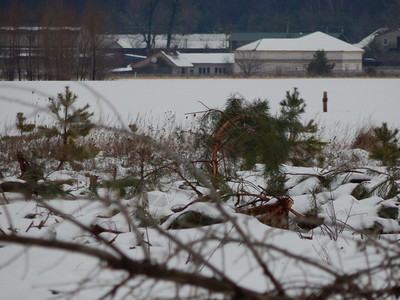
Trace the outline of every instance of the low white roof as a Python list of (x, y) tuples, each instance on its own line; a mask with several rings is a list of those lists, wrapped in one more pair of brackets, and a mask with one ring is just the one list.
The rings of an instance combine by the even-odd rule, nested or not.
[[(225, 34), (190, 34), (186, 35), (180, 34), (174, 34), (172, 37), (170, 47), (172, 49), (176, 48), (179, 49), (183, 48), (192, 49), (200, 48), (203, 49), (224, 49), (228, 47), (229, 41), (229, 36)], [(123, 48), (146, 48), (146, 43), (145, 43), (143, 35), (139, 34), (127, 34), (125, 35), (116, 35), (117, 43)], [(167, 42), (167, 35), (163, 34), (164, 35), (156, 35), (154, 48), (166, 48)]]
[(132, 70), (132, 68), (129, 64), (127, 67), (117, 68), (112, 70), (112, 72), (120, 73), (121, 72), (131, 72)]
[(184, 57), (181, 53), (177, 52), (176, 52), (173, 54), (168, 54), (163, 51), (161, 52), (174, 64), (178, 67), (193, 67), (193, 64)]
[(181, 57), (182, 56), (187, 60), (194, 64), (217, 64), (234, 63), (234, 54), (230, 53), (181, 53)]
[(196, 64), (219, 64), (234, 63), (234, 53), (184, 53), (176, 52), (173, 54), (169, 54), (163, 51), (162, 53), (173, 63), (178, 67), (192, 67)]
[(124, 56), (135, 59), (145, 59), (146, 57), (147, 56), (132, 54), (124, 54)]
[(351, 51), (364, 52), (361, 48), (355, 46), (324, 33), (318, 31), (311, 34), (301, 37), (297, 38), (283, 38), (261, 39), (252, 43), (240, 47), (235, 51), (312, 51), (314, 52), (318, 50), (331, 51)]

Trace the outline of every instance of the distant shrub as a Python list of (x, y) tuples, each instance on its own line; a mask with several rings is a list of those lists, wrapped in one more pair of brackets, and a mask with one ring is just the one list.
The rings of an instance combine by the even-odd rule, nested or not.
[(364, 73), (368, 76), (377, 76), (378, 74), (377, 69), (371, 66), (367, 66), (369, 67), (364, 68)]
[(336, 64), (331, 64), (327, 58), (326, 52), (323, 50), (317, 50), (313, 57), (313, 58), (309, 63), (307, 67), (307, 70), (309, 74), (316, 75), (330, 75), (335, 65)]

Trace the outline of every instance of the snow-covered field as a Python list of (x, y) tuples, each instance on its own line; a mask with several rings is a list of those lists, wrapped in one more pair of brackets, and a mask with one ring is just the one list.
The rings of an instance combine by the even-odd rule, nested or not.
[[(331, 169), (285, 167), (285, 171), (291, 174), (287, 183), (290, 197), (294, 200), (293, 209), (302, 214), (310, 210), (315, 202), (320, 208), (319, 217), (323, 218), (326, 224), (311, 231), (290, 231), (269, 227), (248, 216), (234, 212), (233, 200), (223, 204), (221, 208), (205, 203), (195, 203), (190, 209), (215, 217), (221, 217), (221, 210), (232, 219), (228, 222), (192, 229), (166, 230), (172, 218), (158, 228), (139, 228), (135, 233), (123, 213), (114, 212), (127, 210), (129, 216), (135, 212), (132, 203), (136, 199), (125, 199), (110, 205), (80, 196), (87, 189), (88, 181), (84, 176), (77, 178), (80, 184), (73, 192), (77, 200), (56, 199), (45, 202), (65, 214), (50, 214), (46, 208), (32, 201), (17, 201), (21, 196), (14, 193), (4, 193), (10, 204), (0, 206), (0, 229), (6, 233), (15, 232), (27, 237), (44, 237), (44, 239), (71, 242), (112, 252), (113, 250), (70, 222), (69, 217), (86, 225), (96, 224), (116, 232), (104, 232), (99, 235), (132, 259), (139, 260), (147, 258), (164, 266), (219, 279), (222, 274), (242, 287), (258, 292), (273, 291), (276, 287), (266, 275), (265, 265), (290, 296), (299, 297), (335, 282), (343, 288), (339, 280), (348, 273), (354, 277), (345, 278), (362, 291), (397, 288), (400, 276), (398, 265), (400, 232), (399, 220), (383, 218), (377, 214), (380, 208), (397, 208), (398, 196), (386, 200), (377, 193), (363, 200), (357, 200), (351, 194), (362, 178), (366, 189), (372, 189), (388, 178), (383, 174), (373, 174), (362, 168), (335, 177), (329, 185), (322, 187), (316, 175), (327, 175)], [(207, 107), (222, 107), (229, 95), (238, 93), (248, 100), (269, 99), (272, 111), (276, 112), (287, 90), (298, 88), (307, 105), (304, 119), (316, 119), (327, 139), (335, 138), (330, 134), (339, 134), (345, 137), (361, 126), (386, 122), (391, 126), (400, 127), (400, 79), (350, 79), (184, 79), (122, 80), (99, 82), (20, 82), (0, 83), (0, 130), (10, 133), (17, 112), (23, 112), (37, 123), (46, 122), (44, 109), (47, 97), (55, 97), (67, 84), (79, 97), (79, 105), (89, 103), (99, 121), (109, 125), (121, 121), (125, 124), (140, 118), (146, 122), (163, 122), (169, 118), (175, 118), (177, 123), (192, 122), (189, 113), (203, 111)], [(124, 271), (114, 271), (99, 260), (71, 252), (17, 245), (0, 242), (0, 299), (101, 299), (114, 286), (128, 277)], [(129, 281), (103, 299), (177, 299), (192, 296), (196, 299), (215, 299), (218, 295), (211, 296), (202, 290), (182, 285), (172, 285), (166, 281), (146, 281), (140, 276)], [(197, 195), (179, 182), (170, 182), (148, 193), (149, 213), (156, 217), (173, 215), (173, 208), (193, 201)], [(265, 185), (257, 171), (240, 173), (242, 177), (256, 185)], [(358, 231), (368, 228), (377, 228), (385, 235), (370, 239)], [(328, 92), (328, 113), (322, 113), (322, 98), (324, 90)], [(58, 178), (70, 176), (61, 171), (52, 175)], [(191, 256), (189, 249), (198, 254), (203, 260)], [(370, 295), (383, 299), (385, 295)], [(109, 200), (114, 198), (103, 191)], [(255, 245), (252, 252), (249, 243)], [(362, 272), (372, 268), (373, 272)]]
[[(173, 79), (123, 80), (96, 82), (0, 82), (1, 103), (0, 118), (0, 128), (14, 123), (16, 113), (21, 111), (27, 114), (38, 112), (39, 107), (46, 107), (48, 97), (54, 97), (68, 85), (74, 93), (78, 95), (80, 104), (89, 103), (96, 114), (104, 123), (109, 124), (117, 120), (117, 112), (124, 122), (134, 121), (139, 115), (143, 120), (161, 121), (174, 116), (180, 122), (185, 122), (188, 113), (206, 110), (204, 105), (212, 108), (221, 107), (229, 96), (236, 94), (240, 95), (249, 101), (256, 99), (267, 99), (270, 103), (272, 111), (276, 111), (279, 107), (279, 103), (285, 96), (285, 92), (297, 87), (301, 95), (306, 101), (307, 106), (304, 118), (309, 119), (316, 119), (320, 125), (332, 127), (340, 125), (349, 129), (371, 122), (378, 123), (385, 122), (400, 128), (400, 121), (398, 117), (400, 86), (400, 79), (358, 79), (350, 78), (348, 79)], [(328, 92), (328, 114), (322, 113), (322, 100), (324, 91)], [(43, 117), (38, 113), (33, 117), (37, 118)]]

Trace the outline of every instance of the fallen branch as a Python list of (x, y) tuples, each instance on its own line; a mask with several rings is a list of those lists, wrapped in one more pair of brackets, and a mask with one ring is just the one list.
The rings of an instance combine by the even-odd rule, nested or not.
[(206, 195), (201, 197), (200, 197), (193, 201), (180, 208), (171, 208), (172, 211), (176, 213), (184, 210), (190, 206), (196, 203), (202, 202), (206, 202), (206, 201), (210, 200), (210, 197)]
[(6, 196), (2, 187), (0, 185), (0, 191), (6, 204), (9, 204), (9, 201), (8, 201)]
[(174, 282), (178, 284), (186, 284), (203, 288), (211, 292), (221, 293), (227, 296), (231, 299), (252, 299), (256, 300), (267, 299), (266, 295), (241, 287), (227, 278), (209, 277), (200, 274), (196, 274), (174, 269), (170, 269), (163, 265), (148, 261), (149, 260), (138, 261), (131, 259), (126, 256), (121, 257), (118, 253), (114, 254), (100, 249), (79, 244), (54, 240), (51, 241), (38, 238), (25, 237), (14, 235), (8, 235), (0, 234), (0, 241), (28, 246), (37, 246), (52, 249), (57, 249), (81, 254), (93, 257), (105, 262), (105, 264), (108, 268), (127, 271), (131, 277), (143, 275), (149, 278)]

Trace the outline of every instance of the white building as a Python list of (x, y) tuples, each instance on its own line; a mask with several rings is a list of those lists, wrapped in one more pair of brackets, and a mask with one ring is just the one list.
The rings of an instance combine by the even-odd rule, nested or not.
[(283, 38), (261, 39), (252, 43), (243, 46), (235, 50), (235, 60), (234, 73), (239, 74), (244, 73), (248, 75), (270, 75), (299, 74), (306, 73), (308, 65), (317, 50), (324, 50), (330, 63), (334, 63), (333, 73), (356, 73), (362, 71), (362, 56), (364, 51), (360, 48), (321, 32), (317, 32), (297, 38)]
[[(170, 45), (170, 49), (177, 49), (175, 50), (184, 49), (228, 49), (230, 36), (226, 34), (173, 34), (171, 38)], [(118, 46), (123, 49), (145, 49), (147, 46), (145, 42), (142, 34), (121, 34), (115, 36)], [(154, 36), (153, 45), (153, 49), (167, 49), (167, 36), (168, 35), (164, 34)]]
[(137, 74), (170, 75), (175, 75), (218, 76), (231, 74), (234, 63), (234, 53), (181, 53), (177, 51), (172, 51), (168, 52), (164, 51), (160, 51), (146, 58), (135, 64), (131, 65), (133, 72)]

